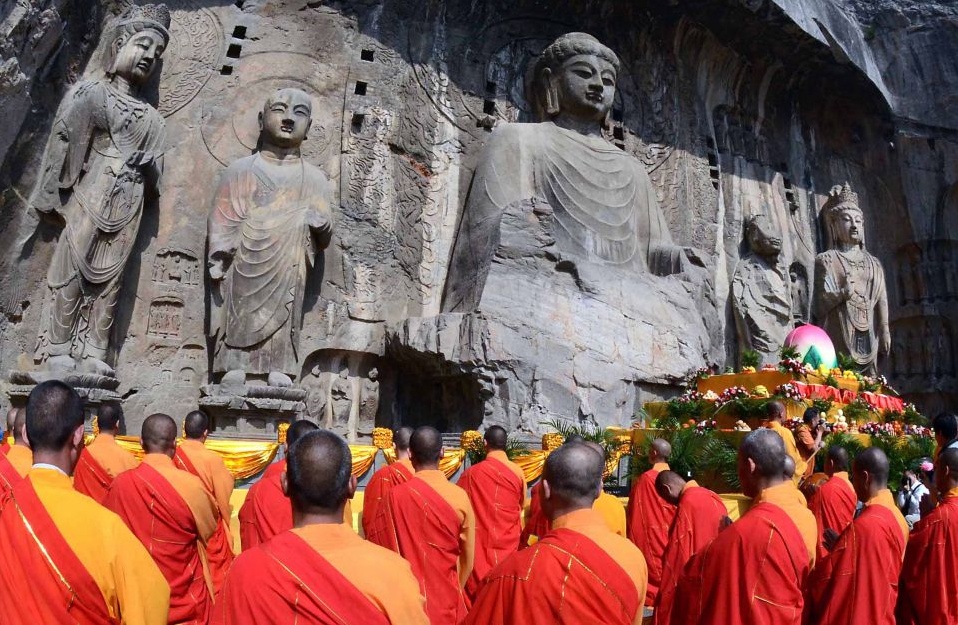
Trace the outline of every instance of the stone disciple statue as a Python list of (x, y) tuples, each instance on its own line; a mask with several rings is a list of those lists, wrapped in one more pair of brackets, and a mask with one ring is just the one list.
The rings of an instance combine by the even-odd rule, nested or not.
[(213, 371), (224, 385), (244, 385), (249, 376), (274, 387), (290, 387), (298, 371), (298, 338), (301, 327), (304, 289), (317, 255), (329, 245), (331, 234), (329, 181), (320, 169), (304, 161), (299, 151), (311, 124), (311, 97), (299, 89), (281, 89), (267, 99), (260, 117), (260, 151), (232, 163), (222, 175), (209, 219), (209, 272), (213, 285), (210, 331), (214, 341)]
[(602, 135), (612, 108), (621, 62), (613, 51), (586, 33), (567, 33), (545, 48), (533, 71), (531, 93), (540, 123), (503, 124), (492, 134), (476, 169), (455, 242), (443, 302), (444, 312), (467, 312), (477, 309), (500, 238), (501, 223), (510, 206), (527, 203), (536, 214), (551, 214), (554, 220), (552, 233), (560, 250), (595, 264), (618, 267), (627, 271), (665, 275), (682, 271), (687, 261), (682, 250), (673, 244), (650, 180), (641, 162), (606, 140)]
[(57, 114), (43, 160), (42, 172), (30, 199), (30, 206), (51, 220), (66, 223), (54, 252), (47, 277), (50, 290), (49, 313), (42, 321), (37, 350), (51, 372), (72, 372), (114, 377), (114, 371), (107, 363), (116, 306), (126, 265), (136, 240), (146, 196), (158, 193), (165, 142), (165, 125), (160, 113), (140, 95), (156, 70), (169, 39), (170, 14), (164, 5), (132, 6), (110, 23), (104, 36), (109, 41), (101, 79), (81, 81), (68, 93)]
[(885, 277), (879, 261), (865, 250), (863, 214), (857, 196), (847, 184), (833, 187), (822, 210), (824, 216), (830, 249), (816, 257), (813, 305), (817, 321), (826, 331), (834, 343), (837, 351), (849, 354), (868, 373), (876, 373), (877, 354), (887, 354), (891, 345)]
[(766, 215), (758, 215), (747, 221), (746, 234), (749, 250), (737, 265), (731, 284), (732, 302), (739, 342), (740, 353), (746, 350), (754, 350), (761, 355), (763, 363), (778, 362), (778, 355), (788, 331), (791, 318), (790, 285), (786, 277), (780, 258), (782, 247), (781, 237), (775, 234), (773, 225)]

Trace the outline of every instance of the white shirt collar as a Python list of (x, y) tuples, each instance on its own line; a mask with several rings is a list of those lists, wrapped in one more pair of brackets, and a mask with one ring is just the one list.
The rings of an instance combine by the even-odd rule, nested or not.
[(45, 463), (36, 463), (32, 465), (32, 469), (44, 469), (53, 470), (58, 472), (69, 477), (69, 475), (59, 467), (51, 464)]

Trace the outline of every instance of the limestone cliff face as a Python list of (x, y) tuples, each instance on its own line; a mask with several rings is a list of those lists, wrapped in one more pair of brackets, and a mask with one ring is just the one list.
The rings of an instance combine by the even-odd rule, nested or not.
[[(819, 212), (830, 186), (848, 181), (862, 198), (868, 250), (882, 261), (888, 281), (894, 356), (880, 366), (896, 386), (929, 413), (958, 399), (958, 8), (951, 3), (910, 0), (692, 0), (688, 1), (396, 0), (168, 0), (174, 20), (156, 95), (169, 135), (163, 195), (144, 219), (121, 304), (115, 361), (133, 430), (140, 415), (161, 409), (179, 414), (195, 405), (209, 369), (205, 265), (206, 219), (217, 178), (228, 162), (249, 154), (256, 141), (256, 115), (266, 94), (279, 86), (298, 86), (314, 96), (314, 123), (304, 147), (307, 160), (323, 168), (335, 188), (335, 239), (311, 277), (304, 304), (300, 383), (308, 390), (307, 412), (324, 424), (361, 437), (375, 424), (432, 422), (449, 431), (494, 421), (532, 432), (551, 417), (624, 424), (644, 400), (671, 394), (687, 369), (703, 363), (732, 364), (738, 358), (729, 292), (742, 254), (745, 223), (763, 213), (783, 240), (781, 261), (795, 277), (789, 296), (799, 317), (807, 310), (814, 258), (824, 244)], [(577, 308), (550, 312), (547, 297), (535, 301), (559, 321), (542, 333), (520, 316), (442, 317), (441, 301), (450, 255), (477, 161), (495, 126), (533, 118), (524, 90), (527, 66), (559, 33), (588, 31), (617, 52), (623, 64), (608, 140), (643, 163), (675, 244), (694, 250), (708, 276), (709, 289), (670, 295), (717, 311), (708, 323), (686, 303), (688, 317), (671, 315), (660, 333), (653, 318), (663, 308), (642, 300), (623, 316), (616, 297), (601, 302), (611, 307), (589, 317), (589, 281), (606, 279), (554, 260), (517, 213), (485, 299), (510, 310), (509, 301), (533, 295), (518, 285), (561, 285)], [(57, 106), (67, 88), (91, 70), (103, 19), (125, 3), (74, 0), (0, 0), (0, 309), (0, 370), (31, 368), (46, 294), (45, 275), (60, 229), (40, 221), (25, 208)]]

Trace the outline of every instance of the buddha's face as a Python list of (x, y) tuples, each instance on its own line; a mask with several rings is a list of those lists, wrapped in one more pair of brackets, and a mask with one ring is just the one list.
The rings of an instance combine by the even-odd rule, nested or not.
[(842, 210), (835, 218), (835, 232), (840, 243), (857, 245), (862, 243), (864, 238), (864, 234), (863, 213), (856, 207), (851, 206)]
[(562, 64), (549, 78), (557, 95), (560, 112), (576, 118), (602, 122), (613, 106), (617, 76), (614, 66), (606, 60), (594, 55), (583, 54), (573, 56), (565, 60)]
[(295, 147), (301, 144), (305, 138), (311, 124), (311, 102), (309, 96), (303, 92), (295, 89), (284, 89), (279, 91), (269, 99), (260, 116), (261, 129), (265, 138), (270, 144), (286, 148)]
[(753, 220), (749, 226), (748, 233), (749, 244), (751, 249), (757, 254), (768, 257), (778, 255), (782, 248), (782, 242), (781, 237), (777, 236), (771, 223), (767, 218), (760, 217)]
[(117, 51), (113, 67), (115, 74), (124, 78), (134, 85), (143, 85), (153, 73), (165, 49), (166, 42), (164, 37), (154, 30), (146, 29), (135, 33), (122, 43)]

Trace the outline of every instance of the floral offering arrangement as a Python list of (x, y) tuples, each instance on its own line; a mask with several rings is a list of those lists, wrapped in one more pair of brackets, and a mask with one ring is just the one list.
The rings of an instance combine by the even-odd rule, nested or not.
[(748, 399), (751, 395), (748, 390), (740, 386), (731, 386), (718, 395), (715, 401), (716, 407), (719, 408), (729, 403), (737, 400)]
[(779, 398), (790, 401), (799, 402), (804, 402), (804, 397), (800, 389), (792, 382), (782, 384), (775, 388), (774, 395)]

